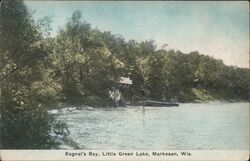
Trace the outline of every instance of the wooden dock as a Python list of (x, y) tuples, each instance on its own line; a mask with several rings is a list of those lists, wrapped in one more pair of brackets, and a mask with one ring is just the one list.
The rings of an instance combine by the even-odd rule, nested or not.
[(152, 101), (145, 101), (145, 106), (156, 106), (160, 107), (158, 106), (162, 107), (166, 107), (179, 106), (179, 104), (178, 103), (170, 102), (166, 102)]
[(139, 106), (147, 106), (162, 107), (175, 107), (179, 106), (179, 104), (175, 102), (167, 102), (155, 101), (151, 101), (147, 100), (149, 101), (139, 101), (134, 104), (134, 105)]

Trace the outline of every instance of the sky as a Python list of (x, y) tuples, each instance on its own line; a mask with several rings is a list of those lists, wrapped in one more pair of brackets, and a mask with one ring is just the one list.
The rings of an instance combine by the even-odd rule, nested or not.
[(139, 1), (135, 2), (131, 1), (72, 1), (25, 1), (25, 3), (30, 10), (34, 11), (33, 18), (37, 20), (46, 16), (53, 16), (53, 21), (51, 25), (53, 29), (52, 36), (56, 35), (59, 28), (64, 26), (75, 10), (80, 10), (83, 16), (82, 20), (91, 24), (92, 28), (97, 28), (103, 31), (110, 31), (114, 34), (119, 34), (127, 40), (134, 39), (138, 41), (143, 41), (153, 39), (159, 47), (164, 44), (168, 44), (167, 50), (173, 49), (188, 53), (192, 51), (198, 51), (202, 54), (212, 56), (223, 61), (227, 65), (231, 65), (245, 68), (249, 68), (249, 5), (247, 1), (226, 1), (208, 1), (204, 2), (190, 1)]

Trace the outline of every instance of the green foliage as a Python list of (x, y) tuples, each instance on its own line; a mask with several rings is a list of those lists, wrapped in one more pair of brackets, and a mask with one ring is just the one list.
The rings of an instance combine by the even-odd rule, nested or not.
[(146, 90), (147, 92), (147, 96), (150, 98), (155, 99), (153, 100), (161, 99), (163, 96), (165, 84), (164, 79), (163, 66), (165, 61), (163, 55), (159, 54), (153, 54), (146, 57), (146, 58), (141, 61), (141, 72), (143, 76)]
[(0, 102), (1, 108), (1, 148), (49, 148), (57, 144), (50, 136), (53, 118), (47, 113), (48, 108), (57, 102), (56, 97), (57, 94), (60, 90), (60, 85), (54, 79), (54, 72), (51, 68), (48, 54), (50, 50), (47, 44), (48, 42), (42, 39), (42, 36), (37, 29), (35, 24), (22, 1), (16, 0), (12, 1), (3, 1), (1, 5), (0, 32), (0, 43), (1, 63), (0, 74), (1, 98)]
[(53, 52), (54, 58), (53, 60), (56, 67), (61, 80), (63, 100), (67, 103), (74, 104), (92, 104), (93, 106), (100, 105), (109, 105), (111, 101), (109, 97), (109, 92), (112, 88), (112, 86), (115, 82), (123, 65), (123, 63), (117, 59), (115, 55), (112, 54), (97, 34), (101, 34), (96, 30), (92, 30), (89, 24), (80, 21), (82, 15), (76, 10), (70, 20), (66, 25), (64, 29), (62, 29), (54, 41), (55, 48)]

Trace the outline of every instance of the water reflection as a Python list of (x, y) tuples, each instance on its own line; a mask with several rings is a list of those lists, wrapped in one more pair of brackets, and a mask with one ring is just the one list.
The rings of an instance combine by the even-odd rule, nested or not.
[(144, 125), (145, 123), (145, 106), (142, 106), (142, 121)]

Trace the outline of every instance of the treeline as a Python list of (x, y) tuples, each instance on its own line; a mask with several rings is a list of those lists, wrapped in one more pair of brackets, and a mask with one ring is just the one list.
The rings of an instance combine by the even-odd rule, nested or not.
[(32, 18), (23, 2), (18, 0), (3, 1), (1, 5), (0, 32), (0, 48), (1, 58), (0, 71), (1, 101), (1, 138), (0, 143), (2, 148), (56, 148), (59, 144), (51, 137), (52, 129), (59, 128), (60, 134), (65, 136), (64, 124), (57, 122), (47, 113), (47, 109), (68, 105), (85, 105), (103, 107), (116, 106), (109, 96), (110, 89), (119, 88), (117, 82), (119, 77), (123, 76), (128, 77), (133, 81), (133, 85), (124, 92), (126, 97), (137, 101), (146, 99), (155, 100), (170, 100), (174, 98), (181, 102), (204, 100), (248, 100), (250, 84), (249, 69), (245, 69), (224, 65), (222, 61), (194, 52), (186, 54), (181, 52), (157, 47), (153, 40), (138, 42), (134, 40), (125, 41), (121, 36), (93, 29), (90, 24), (81, 20), (81, 15), (79, 11), (74, 12), (67, 24), (60, 29), (55, 37), (51, 37), (50, 16), (35, 22)]
[(243, 69), (224, 65), (222, 61), (208, 56), (202, 55), (197, 52), (193, 52), (186, 54), (179, 51), (158, 49), (153, 40), (138, 42), (134, 40), (125, 41), (120, 35), (114, 35), (109, 32), (102, 32), (97, 29), (92, 29), (89, 24), (81, 20), (81, 13), (77, 10), (66, 25), (60, 30), (55, 38), (49, 39), (52, 50), (49, 55), (54, 68), (55, 75), (61, 87), (60, 93), (62, 102), (72, 104), (86, 104), (94, 106), (107, 106), (112, 105), (112, 101), (109, 96), (109, 92), (116, 84), (118, 78), (122, 76), (129, 77), (134, 82), (129, 90), (125, 91), (125, 95), (136, 100), (148, 99), (157, 100), (169, 100), (173, 97), (182, 102), (200, 100), (212, 100), (216, 99), (231, 100), (247, 100), (249, 95), (249, 69)]

